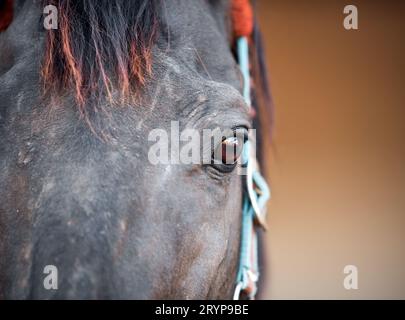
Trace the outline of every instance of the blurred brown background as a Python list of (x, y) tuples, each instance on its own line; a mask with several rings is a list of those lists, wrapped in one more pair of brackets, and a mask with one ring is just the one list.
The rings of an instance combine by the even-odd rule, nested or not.
[[(269, 153), (269, 164), (273, 197), (269, 210), (269, 230), (267, 239), (268, 267), (265, 298), (275, 299), (282, 298), (356, 298), (405, 298), (405, 99), (405, 1), (314, 1), (262, 0), (257, 2), (259, 21), (264, 35), (272, 90), (276, 108), (275, 147)], [(359, 12), (359, 30), (346, 31), (343, 27), (343, 7), (348, 4), (356, 5)], [(359, 289), (347, 291), (343, 286), (343, 267), (350, 264), (357, 265), (359, 272)]]

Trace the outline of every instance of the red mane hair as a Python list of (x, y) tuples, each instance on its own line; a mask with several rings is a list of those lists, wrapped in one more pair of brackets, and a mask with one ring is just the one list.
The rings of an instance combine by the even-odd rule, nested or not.
[[(97, 110), (100, 100), (106, 98), (111, 102), (116, 101), (117, 95), (121, 99), (133, 96), (139, 93), (152, 73), (152, 55), (151, 50), (157, 27), (157, 0), (122, 1), (112, 0), (49, 0), (45, 2), (56, 6), (58, 10), (58, 30), (47, 30), (45, 56), (42, 66), (42, 78), (45, 92), (59, 96), (68, 89), (72, 89), (81, 115), (87, 118), (90, 113)], [(119, 92), (113, 97), (114, 88)]]

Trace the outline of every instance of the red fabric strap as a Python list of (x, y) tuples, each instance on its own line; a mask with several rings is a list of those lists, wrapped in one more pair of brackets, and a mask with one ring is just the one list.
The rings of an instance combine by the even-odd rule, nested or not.
[(233, 25), (234, 33), (235, 37), (243, 37), (241, 36), (249, 37), (253, 30), (253, 10), (251, 4), (249, 0), (232, 0), (231, 11)]

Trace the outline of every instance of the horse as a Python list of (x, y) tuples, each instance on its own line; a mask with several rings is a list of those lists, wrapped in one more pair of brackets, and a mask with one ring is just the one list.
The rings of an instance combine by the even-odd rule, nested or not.
[[(250, 47), (255, 117), (248, 109), (242, 95), (243, 83), (235, 52), (235, 40), (230, 1), (218, 0), (134, 0), (130, 1), (118, 0), (0, 0), (0, 292), (0, 299), (231, 299), (234, 291), (239, 259), (243, 186), (242, 176), (236, 173), (237, 164), (152, 164), (148, 159), (150, 132), (157, 128), (169, 131), (174, 120), (181, 129), (190, 128), (200, 131), (208, 128), (258, 128), (258, 153), (264, 155), (263, 149), (269, 139), (272, 119), (259, 27), (255, 21)], [(49, 5), (57, 9), (57, 29), (46, 29), (44, 8)], [(57, 267), (57, 287), (49, 289), (44, 286), (47, 265)]]

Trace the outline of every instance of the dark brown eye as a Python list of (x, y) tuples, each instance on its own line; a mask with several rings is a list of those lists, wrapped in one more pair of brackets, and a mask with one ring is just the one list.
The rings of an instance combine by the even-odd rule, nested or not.
[(242, 147), (243, 141), (239, 141), (237, 137), (229, 137), (222, 141), (221, 145), (222, 151), (221, 157), (222, 159), (222, 163), (225, 164), (234, 164), (238, 159), (241, 153), (241, 149)]
[(212, 156), (212, 165), (219, 170), (224, 172), (228, 172), (232, 171), (235, 167), (242, 152), (245, 141), (247, 135), (245, 129), (239, 129), (234, 131), (232, 136), (227, 137), (223, 137), (222, 141), (215, 149)]

